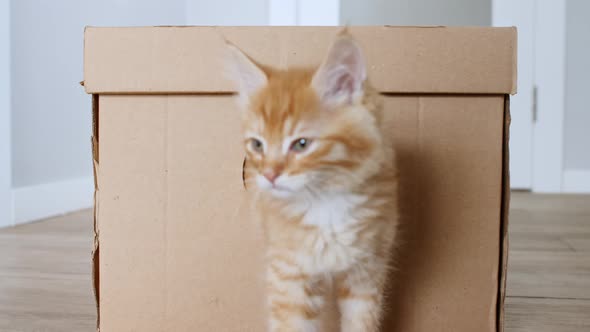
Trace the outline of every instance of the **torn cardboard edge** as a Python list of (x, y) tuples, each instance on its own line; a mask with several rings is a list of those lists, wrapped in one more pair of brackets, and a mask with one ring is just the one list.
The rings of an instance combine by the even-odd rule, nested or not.
[[(500, 216), (500, 245), (498, 275), (498, 287), (496, 311), (496, 328), (497, 332), (504, 332), (505, 313), (504, 309), (506, 290), (507, 267), (509, 244), (508, 230), (509, 218), (510, 194), (509, 153), (509, 141), (510, 135), (509, 131), (511, 122), (510, 107), (510, 96), (506, 93), (504, 103), (503, 128), (502, 169), (502, 192)], [(93, 93), (92, 98), (92, 141), (93, 164), (95, 189), (94, 196), (94, 244), (92, 254), (92, 261), (93, 267), (92, 272), (93, 290), (96, 302), (97, 320), (97, 332), (100, 332), (100, 279), (99, 275), (100, 247), (100, 241), (98, 227), (98, 213), (99, 209), (98, 202), (99, 189), (98, 185), (99, 169), (99, 137), (98, 133), (99, 117), (99, 95)], [(245, 183), (245, 172), (246, 160), (245, 158), (242, 167), (242, 179), (244, 182), (244, 190), (247, 190)]]
[(511, 117), (510, 110), (510, 95), (505, 96), (504, 112), (503, 141), (502, 189), (501, 211), (500, 236), (500, 248), (499, 285), (497, 309), (497, 328), (498, 332), (504, 332), (505, 311), (504, 307), (505, 303), (506, 288), (507, 270), (509, 243), (508, 224), (509, 226), (510, 190), (509, 150)]
[(100, 308), (99, 304), (100, 300), (99, 273), (99, 249), (98, 218), (98, 196), (99, 192), (98, 183), (99, 153), (98, 136), (99, 96), (95, 94), (92, 97), (92, 135), (91, 139), (93, 162), (94, 191), (93, 228), (93, 239), (92, 262), (92, 274), (93, 292), (95, 297), (97, 316), (96, 321), (97, 331), (100, 331)]

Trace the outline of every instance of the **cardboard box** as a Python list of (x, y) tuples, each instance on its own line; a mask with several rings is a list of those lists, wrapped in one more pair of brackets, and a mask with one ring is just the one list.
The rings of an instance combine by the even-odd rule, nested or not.
[[(94, 273), (100, 332), (151, 331), (264, 331), (262, 240), (249, 211), (248, 197), (242, 182), (243, 149), (239, 118), (232, 95), (233, 85), (223, 76), (224, 37), (233, 42), (258, 61), (276, 66), (318, 65), (339, 28), (333, 27), (152, 27), (144, 28), (87, 28), (85, 32), (85, 91), (93, 95), (94, 132), (93, 139), (96, 185)], [(509, 95), (516, 92), (516, 32), (514, 28), (383, 27), (351, 27), (350, 31), (363, 48), (368, 62), (370, 81), (383, 94), (386, 118), (397, 153), (401, 177), (402, 246), (397, 255), (397, 270), (392, 279), (383, 331), (425, 332), (440, 331), (502, 331), (507, 249)]]

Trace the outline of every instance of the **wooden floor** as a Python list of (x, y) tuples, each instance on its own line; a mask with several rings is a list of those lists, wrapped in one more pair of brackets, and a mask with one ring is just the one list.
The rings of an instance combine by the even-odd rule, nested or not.
[[(510, 227), (511, 245), (509, 267), (506, 332), (577, 332), (590, 331), (590, 196), (540, 196), (518, 193), (513, 195)], [(0, 331), (39, 332), (95, 331), (95, 307), (91, 287), (89, 255), (92, 247), (92, 224), (90, 211), (82, 211), (74, 214), (9, 229), (0, 230)]]

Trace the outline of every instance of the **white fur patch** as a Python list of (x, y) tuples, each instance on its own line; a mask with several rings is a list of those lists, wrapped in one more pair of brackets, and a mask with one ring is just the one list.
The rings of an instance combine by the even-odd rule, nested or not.
[(326, 193), (313, 198), (313, 202), (308, 208), (307, 212), (304, 219), (305, 224), (320, 226), (320, 228), (330, 229), (328, 230), (336, 231), (354, 221), (353, 217), (351, 214), (353, 209), (367, 200), (367, 197), (359, 195), (347, 193)]
[(363, 319), (367, 319), (369, 317), (374, 318), (378, 317), (379, 313), (379, 308), (375, 308), (375, 303), (362, 299), (348, 299), (339, 302), (339, 307), (344, 322), (348, 323), (353, 325), (348, 327), (351, 328), (351, 331), (356, 331), (360, 329), (363, 324)]
[(298, 260), (304, 269), (312, 273), (330, 273), (348, 269), (367, 254), (360, 249), (353, 246), (356, 236), (354, 227), (359, 221), (359, 214), (365, 215), (359, 206), (368, 200), (366, 196), (347, 193), (329, 193), (311, 197), (307, 204), (298, 204), (297, 209), (305, 214), (303, 222), (308, 225), (318, 226), (317, 234), (306, 239), (304, 246), (313, 248), (313, 252), (309, 255), (304, 253), (298, 256)]

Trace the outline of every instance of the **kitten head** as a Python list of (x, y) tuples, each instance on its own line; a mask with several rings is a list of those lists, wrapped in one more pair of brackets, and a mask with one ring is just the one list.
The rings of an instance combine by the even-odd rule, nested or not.
[(366, 67), (361, 50), (358, 45), (351, 37), (344, 35), (337, 38), (321, 65), (316, 69), (292, 68), (281, 70), (259, 64), (232, 45), (228, 45), (232, 58), (232, 77), (237, 83), (245, 137), (244, 141), (249, 167), (248, 179), (254, 182), (259, 189), (276, 197), (289, 197), (302, 194), (318, 194), (326, 191), (351, 190), (377, 171), (383, 157), (380, 152), (381, 139), (374, 112), (375, 107), (366, 85)]

